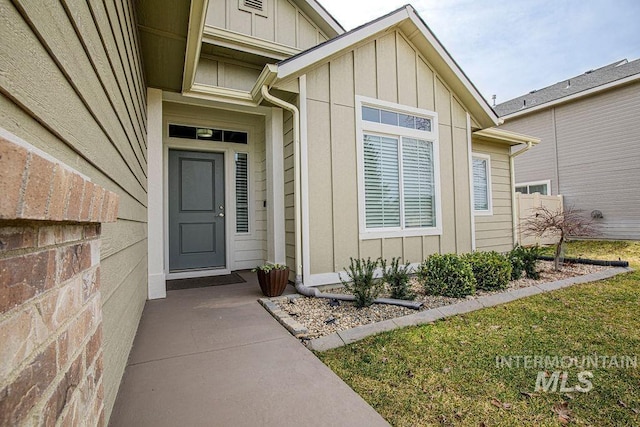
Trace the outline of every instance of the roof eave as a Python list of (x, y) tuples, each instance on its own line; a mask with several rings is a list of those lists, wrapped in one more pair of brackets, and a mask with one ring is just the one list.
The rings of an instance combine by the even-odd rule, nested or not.
[(407, 5), (389, 14), (360, 27), (335, 39), (324, 43), (278, 64), (278, 82), (302, 74), (318, 63), (349, 49), (354, 45), (385, 31), (404, 22), (410, 22), (424, 37), (435, 54), (425, 55), (436, 70), (445, 80), (468, 109), (480, 126), (486, 128), (499, 125), (499, 119), (497, 115), (449, 54), (410, 5)]
[(640, 80), (640, 73), (611, 82), (567, 96), (532, 107), (520, 110), (500, 117), (502, 119), (506, 121), (507, 120), (523, 116), (555, 106), (566, 103), (604, 91), (628, 84)]
[(511, 146), (530, 143), (533, 145), (537, 145), (541, 140), (538, 138), (524, 134), (504, 130), (493, 127), (473, 132), (472, 136), (472, 140), (480, 140), (489, 142), (507, 144)]
[(428, 27), (412, 6), (408, 5), (407, 10), (410, 18), (414, 24), (427, 39), (430, 44), (437, 53), (436, 58), (429, 58), (432, 64), (440, 74), (447, 74), (447, 69), (452, 73), (449, 84), (467, 107), (472, 115), (483, 128), (495, 126), (499, 125), (499, 118), (495, 112), (455, 61), (446, 49)]
[(346, 31), (339, 22), (318, 2), (314, 0), (295, 0), (295, 2), (301, 9), (305, 13), (331, 38), (344, 33)]

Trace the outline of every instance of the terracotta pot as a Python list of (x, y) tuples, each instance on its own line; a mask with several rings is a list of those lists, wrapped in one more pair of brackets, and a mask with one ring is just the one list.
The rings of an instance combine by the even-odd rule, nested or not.
[(288, 283), (289, 272), (289, 268), (283, 270), (279, 269), (274, 269), (268, 272), (260, 270), (257, 271), (258, 280), (263, 294), (268, 297), (273, 297), (282, 295)]

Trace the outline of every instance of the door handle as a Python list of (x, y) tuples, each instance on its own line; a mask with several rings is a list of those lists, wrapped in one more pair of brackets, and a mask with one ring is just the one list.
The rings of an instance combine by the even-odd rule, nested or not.
[(219, 217), (224, 217), (225, 216), (224, 213), (221, 212), (216, 215)]

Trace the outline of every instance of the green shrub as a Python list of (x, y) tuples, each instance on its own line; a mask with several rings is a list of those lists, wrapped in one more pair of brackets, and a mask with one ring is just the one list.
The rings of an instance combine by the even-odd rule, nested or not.
[(355, 297), (355, 303), (356, 307), (365, 307), (370, 306), (380, 293), (384, 284), (378, 279), (374, 279), (374, 273), (378, 265), (378, 261), (371, 261), (371, 259), (356, 259), (350, 258), (350, 266), (346, 270), (350, 279), (349, 283), (341, 278), (341, 281), (347, 291), (351, 292)]
[(393, 257), (388, 269), (386, 259), (380, 259), (380, 265), (383, 271), (382, 280), (389, 285), (391, 292), (391, 297), (396, 299), (411, 300), (415, 298), (415, 295), (409, 287), (409, 275), (411, 271), (409, 261), (404, 265), (400, 265), (400, 258)]
[(535, 280), (539, 279), (540, 275), (537, 269), (537, 260), (542, 250), (538, 245), (526, 248), (518, 245), (507, 255), (512, 265), (512, 279), (515, 280), (520, 279), (523, 270), (527, 277)]
[(471, 265), (477, 288), (485, 290), (494, 290), (505, 289), (508, 285), (511, 278), (512, 268), (510, 261), (504, 256), (494, 251), (488, 252), (480, 252), (471, 253), (464, 255), (464, 259)]
[(467, 261), (455, 254), (449, 254), (443, 255), (436, 254), (432, 255), (420, 265), (417, 272), (419, 280), (427, 294), (459, 298), (468, 296), (475, 293), (475, 280), (471, 267)]

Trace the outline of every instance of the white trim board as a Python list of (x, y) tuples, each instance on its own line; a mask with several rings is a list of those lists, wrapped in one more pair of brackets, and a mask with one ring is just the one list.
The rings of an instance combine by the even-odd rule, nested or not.
[(305, 281), (311, 276), (310, 255), (310, 248), (309, 209), (309, 183), (308, 174), (303, 172), (308, 170), (309, 161), (308, 156), (308, 119), (307, 96), (306, 74), (299, 77), (299, 82), (300, 94), (299, 98), (300, 124), (300, 131), (299, 140), (300, 138), (301, 171), (294, 174), (294, 179), (300, 178), (301, 182), (302, 226), (302, 253), (303, 277)]
[(467, 111), (466, 116), (467, 147), (468, 164), (469, 170), (469, 177), (470, 205), (472, 213), (470, 216), (471, 233), (471, 237), (472, 251), (476, 251), (476, 234), (475, 215), (473, 215), (474, 198), (473, 171), (473, 156), (472, 147), (471, 124), (471, 116)]

